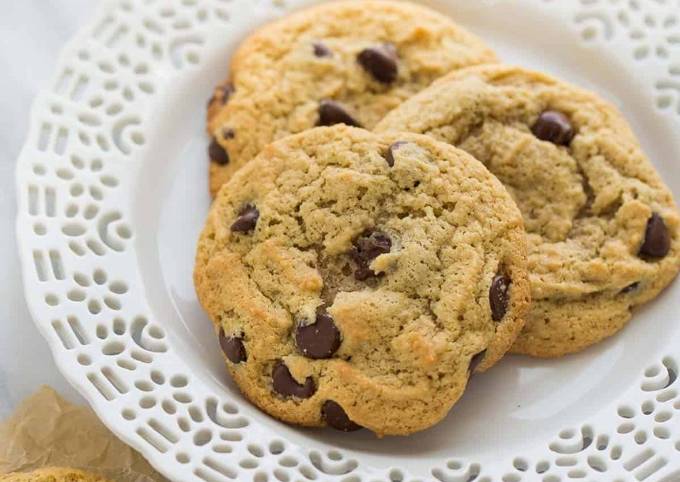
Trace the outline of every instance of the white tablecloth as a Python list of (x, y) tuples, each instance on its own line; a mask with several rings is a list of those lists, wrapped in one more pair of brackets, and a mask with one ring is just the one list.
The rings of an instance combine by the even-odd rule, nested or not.
[(98, 0), (2, 0), (2, 12), (0, 19), (0, 146), (0, 264), (2, 271), (0, 278), (0, 418), (6, 416), (18, 402), (42, 384), (49, 384), (74, 401), (79, 397), (54, 367), (49, 349), (35, 328), (24, 301), (15, 237), (16, 190), (14, 184), (15, 161), (23, 143), (26, 133), (31, 102), (37, 91), (45, 86), (53, 73), (57, 56), (62, 46), (93, 13)]

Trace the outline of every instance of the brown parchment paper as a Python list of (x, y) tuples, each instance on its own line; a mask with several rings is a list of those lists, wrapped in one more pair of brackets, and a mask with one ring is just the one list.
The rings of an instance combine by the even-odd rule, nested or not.
[(74, 405), (64, 400), (51, 388), (44, 386), (22, 403), (11, 417), (0, 424), (0, 474), (29, 471), (48, 466), (77, 468), (101, 475), (115, 482), (168, 482), (165, 478), (156, 472), (142, 456), (119, 440), (100, 422), (92, 410), (88, 407)]

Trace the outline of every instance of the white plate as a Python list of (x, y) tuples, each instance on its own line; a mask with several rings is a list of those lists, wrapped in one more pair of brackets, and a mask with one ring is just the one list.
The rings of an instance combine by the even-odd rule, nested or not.
[[(213, 85), (225, 76), (229, 56), (242, 36), (264, 20), (306, 3), (239, 0), (119, 0), (105, 2), (95, 20), (65, 48), (53, 84), (35, 101), (29, 135), (18, 164), (19, 213), (18, 228), (26, 296), (37, 325), (51, 345), (57, 365), (114, 432), (143, 453), (163, 474), (176, 481), (269, 480), (336, 480), (346, 482), (437, 480), (444, 482), (588, 479), (610, 481), (644, 480), (669, 482), (680, 480), (680, 382), (675, 380), (680, 360), (680, 284), (676, 284), (640, 312), (622, 333), (584, 353), (549, 362), (511, 356), (485, 376), (475, 378), (463, 399), (441, 425), (410, 437), (377, 439), (371, 434), (297, 429), (275, 421), (247, 404), (227, 377), (210, 324), (196, 302), (191, 277), (195, 242), (208, 207), (203, 106)], [(629, 118), (647, 152), (677, 196), (680, 192), (680, 0), (497, 0), (441, 0), (433, 4), (488, 40), (507, 61), (540, 68), (597, 91), (617, 104)]]

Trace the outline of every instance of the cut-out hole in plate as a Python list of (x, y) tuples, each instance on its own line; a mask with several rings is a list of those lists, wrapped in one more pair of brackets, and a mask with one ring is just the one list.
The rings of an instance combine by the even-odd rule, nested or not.
[(92, 359), (86, 354), (79, 354), (77, 358), (78, 363), (79, 363), (84, 366), (88, 366), (92, 363)]
[(275, 440), (271, 442), (269, 446), (269, 450), (271, 454), (276, 455), (283, 453), (285, 450), (285, 445), (283, 441), (279, 440)]
[(124, 409), (121, 414), (124, 419), (128, 420), (132, 420), (136, 419), (136, 414), (134, 410), (128, 409)]
[(279, 459), (279, 465), (290, 468), (291, 467), (296, 467), (299, 463), (299, 462), (295, 457), (291, 456), (285, 456)]
[(168, 400), (164, 400), (161, 405), (163, 410), (169, 415), (173, 415), (177, 412), (177, 408), (173, 401)]
[(247, 448), (249, 452), (250, 453), (254, 456), (258, 458), (260, 458), (264, 456), (264, 452), (263, 448), (258, 445), (253, 444), (249, 444)]
[(250, 458), (244, 458), (246, 459), (242, 459), (239, 463), (239, 466), (245, 469), (253, 469), (258, 468), (259, 464), (256, 459)]
[(206, 445), (208, 443), (212, 440), (212, 434), (210, 431), (206, 430), (202, 430), (198, 432), (195, 435), (193, 440), (195, 445), (200, 446)]
[(177, 388), (181, 388), (187, 386), (188, 382), (187, 377), (183, 375), (176, 375), (171, 378), (170, 383), (173, 387)]
[(515, 474), (507, 474), (502, 477), (502, 482), (519, 482), (521, 481), (521, 477), (519, 475)]
[(229, 445), (224, 443), (218, 443), (214, 445), (213, 445), (212, 449), (214, 452), (221, 453), (229, 453), (233, 452), (233, 448)]
[(102, 351), (105, 355), (114, 356), (121, 354), (125, 350), (125, 346), (122, 342), (118, 341), (111, 341), (103, 346)]
[[(220, 438), (223, 440), (229, 441), (233, 441), (237, 442), (242, 440), (243, 436), (237, 431), (225, 431), (220, 433)], [(275, 451), (270, 453), (275, 454)]]

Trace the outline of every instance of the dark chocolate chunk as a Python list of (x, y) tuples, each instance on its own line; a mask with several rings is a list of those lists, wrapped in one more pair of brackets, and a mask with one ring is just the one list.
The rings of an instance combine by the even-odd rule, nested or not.
[(538, 138), (542, 140), (551, 142), (557, 145), (561, 145), (568, 146), (574, 137), (575, 132), (570, 120), (566, 115), (558, 111), (547, 110), (542, 113), (534, 124), (531, 129), (533, 134)]
[(654, 258), (662, 258), (666, 256), (670, 250), (671, 242), (670, 234), (666, 225), (662, 217), (658, 213), (653, 213), (649, 219), (646, 226), (645, 238), (639, 252), (642, 255)]
[(219, 165), (224, 165), (228, 164), (230, 160), (229, 155), (225, 148), (220, 145), (216, 139), (212, 139), (208, 149), (209, 156), (211, 161)]
[(248, 204), (240, 211), (238, 217), (231, 226), (231, 231), (236, 232), (247, 233), (255, 229), (259, 216), (259, 211), (255, 206)]
[(274, 391), (283, 396), (291, 396), (305, 399), (311, 397), (316, 391), (316, 386), (312, 377), (307, 377), (304, 384), (300, 384), (294, 379), (289, 370), (283, 361), (280, 360), (276, 362), (272, 371), (272, 379)]
[(216, 87), (212, 97), (208, 100), (208, 106), (210, 106), (213, 102), (218, 101), (224, 106), (229, 100), (231, 96), (235, 91), (235, 89), (232, 83), (229, 82), (225, 84)]
[(304, 356), (314, 359), (321, 359), (330, 358), (336, 352), (340, 345), (341, 340), (340, 333), (331, 315), (324, 311), (317, 312), (315, 323), (307, 325), (298, 324), (295, 331), (295, 339), (298, 349)]
[(363, 280), (376, 275), (369, 267), (372, 261), (380, 255), (389, 253), (392, 245), (391, 239), (385, 234), (379, 231), (366, 231), (355, 241), (351, 256), (358, 266), (355, 272), (355, 278), (358, 280)]
[(219, 337), (219, 342), (222, 350), (230, 361), (235, 364), (243, 362), (247, 360), (247, 355), (242, 337), (226, 336), (223, 330), (220, 330)]
[(492, 315), (492, 319), (497, 322), (501, 320), (506, 313), (509, 300), (508, 292), (511, 282), (510, 278), (504, 275), (496, 275), (493, 280), (490, 288), (489, 295), (490, 304)]
[(623, 294), (627, 294), (636, 291), (639, 287), (640, 283), (638, 282), (634, 282), (622, 289), (621, 292)]
[(361, 429), (362, 427), (350, 420), (343, 408), (337, 403), (331, 400), (329, 400), (323, 403), (321, 412), (323, 420), (331, 427), (341, 431), (348, 432), (355, 431)]
[(313, 43), (313, 51), (315, 56), (318, 57), (330, 57), (333, 55), (331, 50), (324, 44), (321, 42), (317, 42)]
[(393, 45), (381, 45), (383, 46), (370, 47), (363, 50), (359, 53), (357, 59), (360, 65), (378, 81), (387, 84), (394, 82), (398, 75), (398, 60), (395, 49)]
[(385, 158), (389, 166), (392, 167), (394, 166), (395, 162), (394, 154), (396, 150), (397, 150), (402, 146), (408, 143), (404, 141), (398, 141), (389, 146), (389, 147), (385, 155)]
[(337, 124), (344, 124), (356, 127), (361, 127), (360, 123), (350, 115), (343, 105), (335, 101), (329, 100), (321, 100), (319, 107), (319, 115), (318, 126), (329, 126)]

